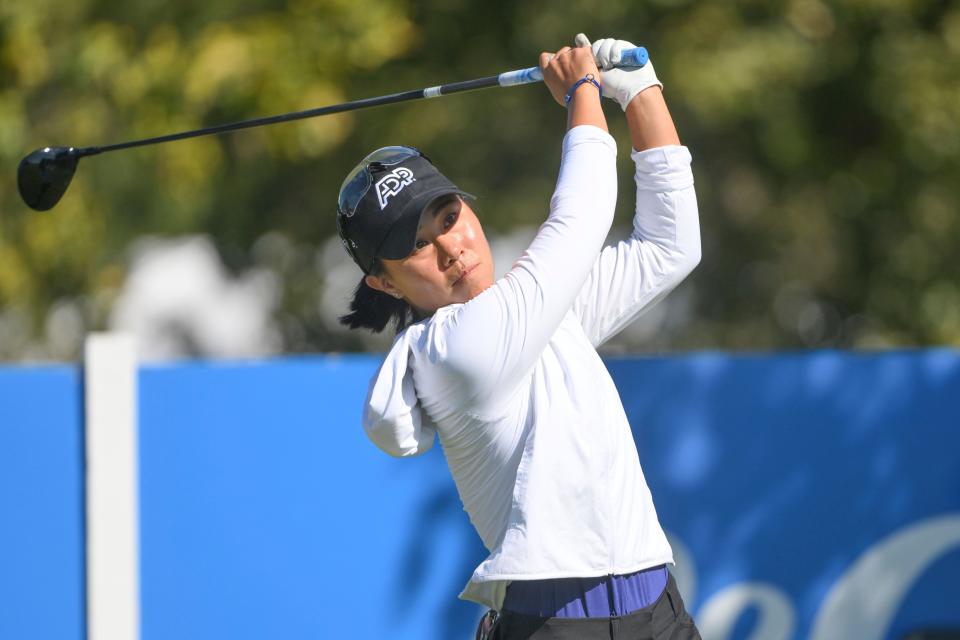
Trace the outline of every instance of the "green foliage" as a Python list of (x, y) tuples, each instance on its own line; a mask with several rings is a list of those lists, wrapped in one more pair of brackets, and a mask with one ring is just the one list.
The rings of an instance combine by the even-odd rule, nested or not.
[[(289, 351), (363, 348), (359, 338), (345, 336), (320, 319), (320, 247), (334, 232), (333, 204), (342, 176), (366, 151), (397, 142), (421, 147), (457, 184), (478, 195), (485, 224), (499, 231), (542, 221), (555, 179), (565, 115), (539, 86), (490, 90), (110, 154), (82, 162), (70, 190), (53, 212), (29, 213), (16, 194), (15, 169), (21, 157), (38, 146), (103, 144), (481, 76), (536, 64), (538, 53), (568, 44), (578, 30), (595, 37), (614, 35), (648, 45), (685, 143), (694, 155), (704, 243), (704, 262), (684, 287), (692, 301), (689, 313), (656, 334), (646, 348), (769, 348), (954, 344), (960, 341), (957, 205), (960, 195), (960, 10), (950, 3), (797, 0), (777, 3), (668, 0), (546, 3), (337, 0), (141, 2), (35, 0), (0, 5), (0, 215), (0, 358), (30, 355), (50, 331), (50, 311), (68, 302), (79, 308), (85, 328), (101, 328), (124, 276), (127, 246), (140, 234), (210, 233), (229, 266), (239, 270), (264, 260), (257, 239), (285, 237), (290, 249), (269, 265), (285, 282), (280, 321)], [(621, 220), (625, 225), (631, 212), (629, 144), (620, 110), (607, 106), (612, 130), (620, 142)], [(51, 352), (46, 355), (74, 357), (76, 344)]]

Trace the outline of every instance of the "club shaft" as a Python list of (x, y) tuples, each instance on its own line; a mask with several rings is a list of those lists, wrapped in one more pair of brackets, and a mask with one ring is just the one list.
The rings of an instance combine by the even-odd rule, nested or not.
[[(129, 148), (168, 142), (291, 121), (344, 112), (382, 105), (446, 95), (495, 86), (514, 86), (542, 81), (543, 77), (538, 66), (487, 77), (413, 90), (300, 111), (224, 124), (194, 130), (103, 146), (79, 148), (71, 151), (78, 157), (82, 157)], [(624, 66), (643, 66), (647, 61), (647, 50), (641, 46), (623, 53)]]
[(240, 121), (177, 133), (97, 147), (85, 147), (77, 150), (77, 155), (82, 157), (129, 148), (168, 142), (238, 130), (344, 112), (388, 104), (434, 97), (495, 86), (500, 86), (499, 75), (391, 94), (278, 115)]

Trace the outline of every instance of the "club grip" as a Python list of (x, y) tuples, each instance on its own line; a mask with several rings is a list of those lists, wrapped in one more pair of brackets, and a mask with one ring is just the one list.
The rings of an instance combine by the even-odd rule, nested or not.
[(640, 67), (644, 66), (649, 60), (649, 56), (646, 48), (642, 46), (623, 51), (621, 55), (621, 62), (616, 66)]
[[(542, 73), (538, 66), (529, 68), (501, 73), (497, 77), (498, 85), (505, 87), (538, 82), (543, 80)], [(643, 67), (649, 60), (649, 56), (647, 50), (643, 46), (623, 51), (621, 55), (621, 61), (616, 67)]]

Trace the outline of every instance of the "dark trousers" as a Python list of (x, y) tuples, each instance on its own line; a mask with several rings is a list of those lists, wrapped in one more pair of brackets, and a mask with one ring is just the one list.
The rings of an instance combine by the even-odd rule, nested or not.
[(687, 614), (672, 574), (666, 588), (657, 601), (650, 605), (627, 615), (607, 618), (542, 618), (503, 611), (491, 636), (492, 640), (700, 640), (700, 636), (691, 617)]

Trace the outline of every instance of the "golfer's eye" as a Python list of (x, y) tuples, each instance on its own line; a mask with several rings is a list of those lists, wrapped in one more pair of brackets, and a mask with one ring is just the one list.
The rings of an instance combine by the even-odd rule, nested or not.
[(459, 211), (452, 211), (448, 213), (444, 221), (444, 228), (448, 229), (454, 225), (458, 219)]
[(421, 249), (429, 244), (426, 240), (421, 239), (416, 241), (415, 246), (415, 251)]

